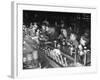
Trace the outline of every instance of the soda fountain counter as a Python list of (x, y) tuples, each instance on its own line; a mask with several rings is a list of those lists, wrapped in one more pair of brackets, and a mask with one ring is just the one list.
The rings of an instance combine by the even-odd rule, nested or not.
[[(44, 47), (40, 47), (39, 54), (40, 52), (40, 55), (44, 56), (48, 62), (51, 66), (51, 67), (55, 67), (53, 68), (58, 67), (72, 67), (70, 66), (74, 67), (72, 66), (78, 66), (79, 65), (83, 66), (83, 65), (79, 63), (77, 65), (76, 55), (72, 55), (72, 57), (69, 53), (71, 52), (66, 51), (66, 52), (62, 49), (58, 49), (51, 45), (46, 44)], [(68, 49), (67, 47), (66, 50)], [(45, 44), (45, 43), (44, 42), (44, 44)], [(53, 44), (53, 43), (52, 42), (52, 44)]]

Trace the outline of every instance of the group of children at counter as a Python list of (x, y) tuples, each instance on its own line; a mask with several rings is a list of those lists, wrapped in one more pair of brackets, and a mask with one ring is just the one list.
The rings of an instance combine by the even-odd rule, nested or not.
[[(31, 23), (30, 22), (30, 26), (23, 25), (23, 68), (42, 68), (41, 60), (39, 60), (39, 48), (49, 44), (54, 46), (54, 48), (60, 48), (58, 49), (64, 48), (65, 51), (67, 51), (68, 55), (73, 56), (73, 54), (76, 55), (74, 54), (78, 55), (77, 61), (84, 65), (85, 67), (87, 64), (86, 60), (86, 56), (88, 53), (90, 57), (91, 52), (89, 51), (91, 50), (90, 47), (90, 40), (89, 33), (87, 32), (85, 32), (79, 36), (74, 30), (73, 32), (73, 28), (71, 26), (67, 28), (65, 27), (64, 23), (60, 23), (62, 24), (58, 26), (56, 22), (54, 26), (51, 26), (47, 20), (46, 20), (42, 22), (42, 25), (38, 25), (38, 23), (37, 22)], [(45, 60), (44, 61), (45, 63)]]

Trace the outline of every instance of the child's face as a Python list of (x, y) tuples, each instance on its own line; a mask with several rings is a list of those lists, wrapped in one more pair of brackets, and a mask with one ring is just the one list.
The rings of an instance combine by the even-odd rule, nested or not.
[(45, 30), (46, 28), (46, 26), (44, 25), (42, 25), (42, 30)]
[(67, 37), (67, 32), (64, 28), (62, 31), (61, 29), (62, 34), (66, 37)]
[(71, 40), (76, 40), (76, 36), (73, 34), (71, 34), (70, 37)]
[(81, 36), (80, 43), (81, 45), (85, 46), (86, 42)]

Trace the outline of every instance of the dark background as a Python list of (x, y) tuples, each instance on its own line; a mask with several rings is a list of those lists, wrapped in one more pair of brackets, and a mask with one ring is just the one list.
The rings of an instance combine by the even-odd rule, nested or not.
[(63, 12), (59, 12), (45, 11), (35, 11), (27, 10), (23, 10), (23, 23), (25, 26), (26, 24), (28, 28), (31, 22), (38, 22), (39, 25), (41, 25), (44, 20), (50, 21), (49, 22), (51, 26), (55, 24), (55, 20), (58, 24), (59, 26), (61, 23), (61, 21), (63, 21), (65, 25), (65, 27), (66, 29), (70, 27), (74, 29), (74, 28), (78, 28), (79, 30), (79, 32), (77, 33), (82, 34), (85, 32), (88, 32), (89, 36), (91, 33), (90, 34), (91, 30), (91, 14), (89, 13), (75, 13)]

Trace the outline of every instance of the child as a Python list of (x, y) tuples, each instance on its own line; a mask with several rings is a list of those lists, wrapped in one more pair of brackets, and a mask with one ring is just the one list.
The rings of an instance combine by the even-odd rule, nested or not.
[(68, 40), (67, 45), (69, 45), (70, 51), (70, 55), (73, 55), (74, 52), (76, 55), (76, 50), (78, 47), (77, 35), (75, 33), (71, 33), (70, 35), (70, 39)]
[(88, 39), (84, 36), (81, 36), (80, 41), (80, 43), (78, 47), (79, 59), (80, 62), (85, 65), (86, 63), (86, 55), (88, 48), (87, 50), (86, 44), (88, 43)]
[(75, 33), (71, 33), (70, 38), (70, 40), (69, 40), (73, 45), (73, 47), (74, 45), (76, 49), (78, 46), (77, 35)]
[(87, 48), (86, 46), (87, 40), (88, 42), (87, 38), (84, 37), (86, 36), (81, 36), (80, 41), (80, 43), (78, 47), (80, 52), (81, 57), (84, 53), (83, 50)]

